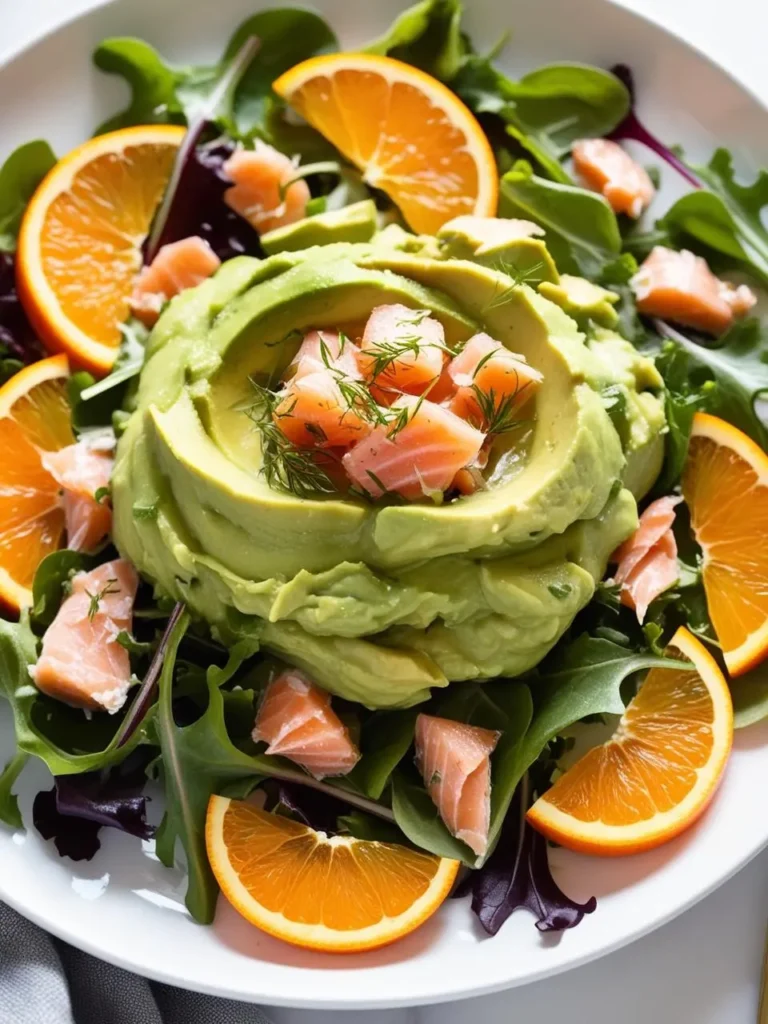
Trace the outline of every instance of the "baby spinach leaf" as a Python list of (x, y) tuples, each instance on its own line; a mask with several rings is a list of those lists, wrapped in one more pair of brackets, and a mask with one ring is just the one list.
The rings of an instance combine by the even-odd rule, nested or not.
[(734, 728), (743, 728), (757, 723), (768, 717), (768, 665), (764, 662), (746, 674), (730, 681), (730, 685), (734, 709)]
[(183, 111), (177, 95), (177, 87), (185, 74), (169, 67), (152, 46), (142, 40), (128, 37), (104, 39), (93, 53), (93, 61), (99, 69), (107, 73), (121, 76), (126, 80), (131, 92), (130, 103), (124, 110), (103, 122), (96, 130), (96, 135), (134, 125), (162, 123), (183, 123)]
[(763, 448), (768, 448), (768, 432), (755, 408), (756, 401), (768, 393), (768, 327), (755, 317), (736, 322), (716, 343), (698, 343), (662, 321), (656, 321), (657, 328), (662, 335), (671, 340), (690, 359), (691, 371), (703, 371), (716, 382), (717, 388), (711, 395), (711, 410), (744, 431)]
[(16, 239), (22, 216), (32, 195), (43, 178), (56, 163), (56, 157), (47, 142), (38, 139), (20, 146), (10, 154), (0, 169), (0, 250), (10, 252), (16, 248)]
[(365, 46), (365, 52), (390, 56), (416, 66), (444, 81), (449, 81), (456, 75), (470, 46), (460, 28), (463, 6), (458, 0), (423, 0), (400, 14), (383, 36)]
[(532, 166), (527, 162), (520, 160), (501, 178), (500, 215), (533, 220), (545, 229), (548, 245), (561, 269), (578, 271), (589, 277), (596, 277), (606, 264), (614, 261), (621, 251), (621, 238), (615, 214), (602, 196), (575, 186), (547, 180), (533, 174)]
[(62, 549), (49, 554), (39, 564), (33, 582), (33, 607), (32, 614), (35, 622), (45, 627), (49, 626), (53, 620), (66, 593), (71, 577), (76, 573), (90, 570), (99, 562), (95, 558), (67, 549)]
[(411, 842), (421, 849), (428, 851), (439, 856), (459, 860), (472, 868), (475, 864), (477, 858), (471, 849), (462, 842), (451, 835), (439, 816), (438, 810), (423, 786), (412, 781), (403, 772), (397, 771), (392, 777), (392, 807), (397, 825)]
[(394, 770), (405, 756), (413, 742), (415, 720), (418, 714), (416, 708), (401, 711), (373, 713), (363, 726), (360, 743), (362, 758), (346, 779), (374, 801), (380, 799)]

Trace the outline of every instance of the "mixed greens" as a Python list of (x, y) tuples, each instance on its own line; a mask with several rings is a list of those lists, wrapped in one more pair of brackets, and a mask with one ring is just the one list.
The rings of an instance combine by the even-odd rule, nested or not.
[[(117, 640), (129, 653), (137, 687), (124, 712), (90, 717), (39, 692), (29, 681), (41, 635), (54, 617), (74, 574), (115, 556), (112, 547), (91, 558), (65, 549), (44, 559), (34, 580), (34, 607), (17, 622), (0, 620), (0, 687), (12, 710), (18, 748), (0, 778), (0, 820), (21, 827), (14, 787), (28, 757), (40, 758), (54, 775), (54, 790), (38, 794), (33, 823), (63, 854), (76, 859), (95, 855), (100, 827), (115, 827), (145, 840), (154, 834), (159, 859), (170, 866), (182, 847), (188, 870), (187, 906), (196, 921), (211, 922), (218, 890), (205, 852), (204, 821), (210, 794), (243, 796), (262, 786), (270, 806), (326, 831), (404, 842), (475, 868), (460, 891), (491, 935), (519, 906), (532, 910), (542, 931), (573, 927), (596, 903), (576, 904), (560, 891), (549, 874), (546, 841), (525, 823), (525, 809), (549, 785), (576, 722), (622, 712), (644, 670), (671, 665), (664, 648), (678, 625), (685, 625), (719, 655), (701, 584), (700, 561), (683, 514), (675, 524), (680, 560), (679, 583), (652, 604), (643, 626), (605, 582), (543, 662), (518, 678), (452, 684), (415, 708), (370, 711), (351, 701), (338, 701), (340, 715), (358, 739), (362, 759), (347, 777), (318, 782), (283, 758), (267, 756), (250, 736), (260, 696), (278, 661), (260, 649), (260, 638), (233, 619), (227, 640), (163, 594), (142, 583), (135, 611), (133, 635), (123, 632)], [(492, 144), (500, 172), (500, 216), (534, 221), (562, 273), (577, 274), (618, 294), (619, 331), (661, 370), (666, 424), (664, 464), (652, 497), (678, 489), (695, 411), (720, 415), (766, 448), (768, 436), (758, 402), (768, 391), (768, 324), (757, 315), (742, 320), (716, 340), (638, 315), (630, 280), (654, 244), (692, 249), (719, 270), (738, 272), (760, 287), (768, 285), (768, 172), (746, 186), (736, 179), (731, 154), (718, 149), (706, 166), (696, 166), (655, 138), (637, 119), (630, 72), (567, 64), (548, 65), (513, 81), (496, 66), (505, 40), (489, 54), (476, 53), (462, 28), (460, 0), (421, 0), (366, 49), (414, 64), (447, 84), (477, 116)], [(384, 215), (392, 210), (314, 129), (292, 117), (270, 86), (279, 74), (308, 57), (337, 50), (340, 44), (324, 19), (307, 10), (284, 8), (260, 12), (237, 29), (217, 65), (172, 67), (148, 44), (136, 39), (108, 39), (93, 54), (98, 69), (124, 77), (132, 92), (127, 108), (98, 127), (97, 133), (137, 124), (189, 124), (190, 134), (147, 250), (193, 235), (204, 237), (220, 258), (264, 255), (258, 233), (220, 201), (229, 183), (221, 167), (239, 144), (260, 140), (301, 159), (314, 214), (373, 197)], [(414, 722), (419, 711), (502, 732), (492, 759), (490, 847), (480, 860), (445, 827), (412, 762)], [(660, 176), (677, 175), (694, 188), (648, 227), (616, 215), (603, 197), (578, 185), (567, 160), (573, 141), (586, 136), (634, 140), (644, 145)], [(43, 354), (16, 294), (13, 269), (16, 236), (26, 203), (56, 158), (40, 140), (18, 148), (0, 171), (0, 378)], [(87, 373), (74, 374), (69, 391), (76, 430), (111, 426), (119, 436), (134, 405), (148, 331), (131, 320), (113, 373), (97, 384)], [(268, 480), (300, 496), (329, 490), (322, 471), (297, 461), (272, 423), (274, 396), (255, 380), (252, 416), (263, 433)], [(738, 725), (768, 716), (768, 675), (757, 670), (732, 684)], [(158, 780), (165, 792), (165, 815), (156, 831), (147, 821), (144, 784)], [(618, 433), (628, 428), (623, 393), (607, 386), (601, 396)], [(233, 73), (233, 60), (252, 36), (260, 47)], [(497, 435), (517, 424), (490, 404)], [(155, 519), (157, 505), (137, 503), (133, 518)], [(382, 350), (380, 372), (395, 356)], [(587, 333), (601, 329), (587, 317)]]

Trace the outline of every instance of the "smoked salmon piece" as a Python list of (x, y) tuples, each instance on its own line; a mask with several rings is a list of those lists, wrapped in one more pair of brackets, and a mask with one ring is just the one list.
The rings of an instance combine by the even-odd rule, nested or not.
[(71, 594), (64, 599), (54, 620), (44, 634), (40, 659), (30, 670), (30, 674), (39, 689), (50, 696), (73, 706), (90, 709), (105, 709), (111, 713), (118, 711), (124, 704), (131, 680), (131, 672), (128, 652), (117, 642), (118, 633), (131, 630), (133, 605), (138, 584), (137, 571), (125, 560), (119, 559), (104, 564), (89, 572), (75, 575), (71, 582)]
[(111, 506), (105, 497), (97, 501), (95, 495), (100, 490), (108, 487), (113, 465), (112, 456), (106, 452), (93, 449), (83, 440), (57, 451), (43, 453), (41, 458), (44, 467), (53, 477), (62, 489), (68, 549), (85, 552), (94, 550), (107, 538), (111, 530), (112, 516)]
[[(486, 334), (480, 333), (471, 338), (460, 353), (454, 357), (448, 367), (448, 372), (456, 388), (449, 407), (457, 415), (484, 428), (491, 426), (485, 413), (492, 409), (495, 415), (503, 415), (507, 421), (512, 413), (521, 408), (535, 393), (543, 379), (541, 373), (529, 365), (522, 356), (514, 354)], [(477, 390), (485, 397), (482, 407), (478, 398)]]
[(280, 401), (274, 409), (273, 420), (283, 434), (295, 445), (301, 447), (348, 447), (358, 441), (369, 431), (370, 427), (360, 412), (353, 397), (348, 401), (332, 372), (326, 369), (320, 369), (295, 378), (289, 382)]
[(445, 492), (450, 486), (457, 472), (476, 459), (485, 439), (485, 435), (447, 409), (429, 401), (411, 396), (403, 396), (392, 408), (391, 413), (396, 419), (389, 425), (376, 427), (348, 453), (343, 458), (343, 466), (353, 483), (374, 497), (389, 493), (396, 493), (407, 499), (414, 500)]
[(675, 507), (684, 499), (674, 496), (665, 496), (651, 503), (641, 515), (639, 525), (635, 533), (614, 552), (611, 561), (618, 563), (614, 579), (621, 588), (620, 602), (636, 610), (638, 621), (642, 623), (650, 603), (676, 583), (679, 575), (677, 559), (677, 545), (672, 529), (675, 518)]
[(295, 762), (316, 778), (345, 775), (350, 772), (360, 758), (360, 754), (347, 729), (331, 707), (330, 695), (315, 685), (301, 672), (295, 669), (288, 669), (269, 683), (259, 710), (252, 735), (254, 741), (268, 743), (266, 754), (283, 756)]
[(412, 309), (401, 304), (380, 305), (373, 309), (366, 324), (361, 342), (359, 362), (365, 376), (379, 388), (394, 392), (403, 392), (416, 395), (424, 393), (430, 385), (437, 382), (443, 369), (445, 344), (443, 326), (429, 315), (429, 311)]
[(197, 286), (216, 272), (222, 263), (208, 243), (198, 236), (191, 236), (161, 247), (151, 264), (141, 270), (135, 282), (130, 302), (132, 313), (147, 326), (151, 326), (156, 322), (163, 307), (169, 300), (184, 290)]
[(687, 250), (677, 251), (661, 246), (655, 246), (631, 281), (636, 298), (638, 311), (646, 315), (671, 320), (683, 325), (715, 335), (721, 334), (731, 326), (735, 319), (746, 314), (756, 304), (757, 298), (746, 285), (734, 286), (716, 277), (704, 259)]
[[(298, 168), (295, 162), (268, 144), (258, 141), (254, 150), (239, 149), (223, 164), (223, 171), (234, 184), (224, 192), (224, 200), (229, 207), (247, 220), (256, 231), (263, 233), (294, 223), (305, 216), (307, 204), (312, 196), (304, 179), (295, 180)], [(281, 189), (293, 181), (281, 196)]]
[(500, 737), (500, 733), (421, 713), (417, 718), (415, 730), (416, 761), (428, 792), (439, 812), (441, 818), (451, 834), (468, 845), (480, 857), (487, 849), (490, 815), (491, 772), (490, 757)]
[(578, 140), (574, 143), (572, 149), (574, 168), (590, 188), (602, 194), (616, 213), (622, 213), (637, 219), (652, 201), (656, 190), (646, 170), (617, 143), (608, 139), (594, 138)]
[(351, 340), (335, 331), (310, 331), (305, 337), (295, 357), (289, 367), (287, 376), (297, 379), (314, 372), (331, 369), (352, 379), (360, 379), (361, 375), (358, 363), (359, 351)]

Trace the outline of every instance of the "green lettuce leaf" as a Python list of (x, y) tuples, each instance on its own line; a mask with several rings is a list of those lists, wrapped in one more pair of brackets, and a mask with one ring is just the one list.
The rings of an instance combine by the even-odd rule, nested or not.
[(768, 717), (768, 663), (764, 662), (746, 674), (730, 681), (730, 685), (734, 709), (734, 727), (740, 729), (757, 723)]
[(29, 757), (26, 752), (17, 752), (12, 759), (8, 762), (0, 775), (0, 821), (13, 828), (23, 828), (23, 823), (17, 798), (13, 791), (14, 786)]
[(502, 177), (499, 210), (501, 216), (533, 220), (545, 229), (547, 244), (561, 270), (579, 273), (592, 278), (597, 277), (606, 265), (615, 262), (621, 250), (621, 238), (615, 214), (602, 196), (575, 186), (547, 180), (536, 175), (528, 162), (520, 160)]
[(10, 154), (0, 169), (0, 250), (10, 252), (14, 250), (21, 220), (29, 200), (43, 178), (56, 163), (56, 157), (47, 142), (39, 140), (24, 144)]
[(170, 123), (183, 123), (183, 110), (176, 90), (185, 73), (173, 69), (166, 64), (154, 48), (143, 40), (128, 37), (106, 39), (98, 45), (93, 55), (94, 64), (104, 72), (125, 78), (131, 94), (130, 102), (124, 110), (108, 119), (97, 128), (95, 135), (139, 124)]
[(413, 742), (415, 720), (418, 714), (418, 708), (391, 712), (376, 712), (363, 724), (360, 742), (361, 759), (353, 770), (346, 777), (347, 781), (367, 796), (378, 801), (382, 796), (394, 770), (406, 755)]
[(449, 83), (459, 71), (465, 57), (470, 51), (470, 46), (460, 27), (463, 5), (457, 0), (424, 0), (401, 13), (384, 35), (365, 46), (365, 52), (390, 56), (416, 66), (442, 80)]

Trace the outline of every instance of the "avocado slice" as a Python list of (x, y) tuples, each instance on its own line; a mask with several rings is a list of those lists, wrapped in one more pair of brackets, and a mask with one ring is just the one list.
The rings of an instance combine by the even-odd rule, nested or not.
[(365, 200), (336, 210), (324, 212), (263, 234), (260, 239), (263, 250), (269, 256), (281, 252), (303, 250), (313, 246), (324, 245), (339, 242), (357, 243), (371, 241), (377, 229), (377, 212), (374, 200)]

